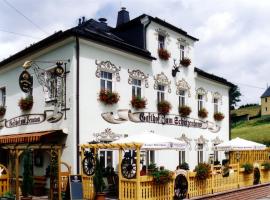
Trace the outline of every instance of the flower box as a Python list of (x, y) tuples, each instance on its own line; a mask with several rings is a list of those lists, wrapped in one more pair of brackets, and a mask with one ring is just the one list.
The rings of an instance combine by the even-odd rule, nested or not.
[(131, 102), (132, 107), (138, 110), (139, 109), (144, 109), (146, 105), (147, 101), (145, 98), (142, 98), (138, 96), (133, 96)]
[(4, 106), (0, 106), (0, 117), (4, 116), (6, 112), (6, 108)]
[(158, 49), (158, 53), (159, 57), (163, 60), (168, 60), (170, 57), (171, 56), (169, 52), (167, 52), (169, 51), (163, 48), (159, 48), (161, 49)]
[(28, 111), (32, 109), (34, 101), (33, 103), (33, 98), (32, 96), (28, 96), (24, 98), (22, 98), (20, 99), (18, 105), (22, 111)]
[(165, 115), (169, 113), (171, 109), (171, 104), (167, 101), (163, 100), (165, 101), (162, 101), (157, 104), (157, 108), (159, 113)]
[(118, 93), (109, 91), (110, 90), (101, 90), (99, 93), (99, 101), (105, 104), (106, 105), (111, 105), (116, 104), (119, 100), (120, 97), (119, 97)]
[(191, 112), (191, 108), (188, 106), (183, 106), (179, 107), (179, 113), (181, 117), (187, 117)]
[(216, 122), (217, 121), (221, 121), (225, 118), (224, 117), (223, 113), (219, 112), (213, 114), (215, 115), (213, 116)]
[(200, 118), (206, 118), (208, 116), (208, 112), (205, 108), (201, 108), (203, 109), (199, 110), (198, 115)]
[(196, 175), (195, 177), (199, 180), (206, 180), (209, 176), (210, 178), (211, 172), (211, 166), (207, 163), (199, 163), (195, 168)]
[(183, 58), (180, 62), (181, 65), (185, 67), (187, 67), (191, 64), (191, 60), (188, 58)]

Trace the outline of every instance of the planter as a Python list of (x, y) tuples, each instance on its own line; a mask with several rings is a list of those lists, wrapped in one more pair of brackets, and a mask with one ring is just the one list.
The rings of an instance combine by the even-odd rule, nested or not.
[(99, 94), (99, 101), (100, 101), (106, 105), (111, 105), (116, 104), (119, 100), (120, 97), (119, 97), (118, 93), (109, 91), (107, 90), (101, 90)]
[(240, 167), (244, 169), (243, 173), (244, 171), (244, 174), (248, 175), (249, 174), (253, 173), (254, 169), (253, 165), (249, 163), (246, 163), (244, 164)]
[(131, 103), (132, 107), (136, 109), (136, 110), (140, 109), (144, 109), (146, 105), (146, 100), (147, 99), (143, 98), (136, 96), (137, 97), (132, 97)]
[(215, 113), (213, 117), (214, 117), (215, 121), (221, 121), (225, 118), (224, 117), (223, 113), (219, 112)]
[(187, 67), (191, 64), (191, 60), (188, 58), (183, 58), (180, 62), (181, 65), (185, 67)]
[(95, 198), (95, 200), (105, 200), (105, 193), (96, 193)]
[(22, 111), (28, 111), (32, 109), (33, 105), (34, 101), (33, 103), (33, 97), (31, 96), (29, 96), (25, 98), (21, 98), (19, 101), (18, 105)]
[(170, 58), (170, 54), (166, 49), (160, 48), (159, 50), (158, 48), (158, 53), (159, 57), (163, 60), (168, 60)]
[(0, 117), (4, 116), (6, 112), (6, 108), (4, 106), (0, 106)]
[(159, 113), (165, 115), (169, 113), (171, 109), (171, 104), (167, 101), (163, 100), (165, 101), (162, 101), (157, 104), (157, 108)]
[(206, 118), (208, 116), (208, 112), (205, 108), (201, 108), (203, 109), (199, 110), (198, 115), (200, 118)]
[(194, 170), (196, 173), (196, 178), (199, 180), (206, 180), (209, 176), (210, 178), (211, 172), (211, 166), (209, 164), (205, 163), (199, 163), (195, 168), (195, 170)]
[(187, 117), (191, 112), (191, 108), (188, 106), (181, 106), (183, 107), (179, 107), (179, 113), (181, 117)]

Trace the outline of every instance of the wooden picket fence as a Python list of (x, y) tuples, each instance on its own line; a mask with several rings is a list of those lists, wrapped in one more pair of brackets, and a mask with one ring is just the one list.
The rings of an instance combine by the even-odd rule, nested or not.
[(229, 152), (229, 163), (233, 164), (234, 163), (239, 163), (240, 165), (244, 163), (260, 163), (264, 161), (269, 160), (269, 156), (270, 150), (269, 148), (265, 150), (255, 150), (237, 151), (233, 151)]
[(0, 164), (0, 196), (4, 196), (2, 195), (5, 194), (8, 190), (9, 192), (9, 173), (7, 169), (4, 165)]

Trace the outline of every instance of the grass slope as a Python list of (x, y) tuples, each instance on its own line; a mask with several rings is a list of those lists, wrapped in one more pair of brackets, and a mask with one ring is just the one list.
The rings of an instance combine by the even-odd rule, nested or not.
[(232, 110), (231, 113), (233, 115), (240, 116), (242, 115), (249, 114), (250, 118), (251, 117), (257, 116), (260, 112), (261, 108), (261, 106), (253, 106), (249, 107), (243, 108)]
[(263, 118), (257, 118), (249, 121), (243, 122), (239, 122), (232, 127), (232, 138), (238, 137), (249, 140), (265, 144), (269, 146), (270, 146), (270, 117), (265, 117)]

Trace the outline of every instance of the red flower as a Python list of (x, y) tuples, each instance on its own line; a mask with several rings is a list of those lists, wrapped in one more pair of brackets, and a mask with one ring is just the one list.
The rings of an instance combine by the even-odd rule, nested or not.
[(120, 97), (119, 97), (118, 93), (109, 91), (110, 90), (100, 90), (99, 97), (99, 101), (100, 101), (106, 105), (111, 105), (116, 104), (119, 100)]
[(33, 98), (32, 96), (28, 96), (25, 98), (21, 98), (18, 103), (18, 105), (22, 111), (27, 111), (31, 110), (34, 102), (33, 103)]
[(171, 104), (167, 101), (163, 100), (165, 101), (162, 101), (157, 104), (157, 108), (159, 113), (165, 115), (169, 113), (171, 109)]
[(198, 115), (200, 118), (206, 118), (208, 115), (208, 113), (206, 109), (205, 108), (201, 108), (203, 109), (199, 110)]
[(131, 102), (132, 107), (136, 109), (141, 109), (145, 108), (146, 104), (146, 102), (147, 102), (145, 98), (142, 98), (138, 96), (133, 96)]
[(188, 106), (183, 106), (179, 107), (179, 113), (181, 117), (187, 117), (191, 112), (191, 108)]
[(191, 64), (191, 60), (188, 58), (183, 58), (180, 62), (181, 65), (185, 67), (187, 67)]
[(158, 54), (160, 58), (164, 60), (168, 60), (169, 59), (171, 55), (170, 54), (166, 49), (161, 48), (159, 49), (158, 50)]
[(215, 115), (213, 116), (216, 121), (221, 121), (225, 118), (224, 117), (223, 113), (219, 112), (213, 114)]
[(6, 112), (6, 108), (4, 106), (0, 106), (0, 117), (4, 116)]

